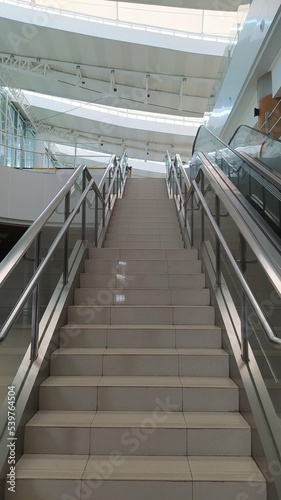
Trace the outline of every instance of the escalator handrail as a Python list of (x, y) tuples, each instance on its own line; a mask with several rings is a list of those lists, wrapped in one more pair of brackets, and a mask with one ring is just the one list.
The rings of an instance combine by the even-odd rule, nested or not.
[(195, 149), (196, 141), (199, 135), (201, 130), (204, 130), (216, 140), (220, 142), (224, 148), (229, 150), (241, 160), (263, 177), (269, 182), (275, 186), (281, 192), (281, 181), (280, 177), (275, 174), (259, 164), (252, 161), (252, 159), (247, 159), (238, 151), (237, 151), (231, 146), (223, 141), (212, 132), (208, 128), (203, 125), (201, 125), (197, 131), (193, 144), (192, 151), (192, 156), (196, 152), (200, 152)]
[[(202, 199), (195, 188), (200, 178), (200, 171), (202, 170), (212, 184), (217, 195), (221, 193), (219, 197), (223, 196), (228, 202), (226, 207), (229, 213), (234, 215), (237, 224), (237, 215), (239, 215), (239, 222), (238, 229), (243, 234), (247, 241), (246, 233), (253, 235), (255, 234), (254, 227), (264, 232), (260, 222), (259, 223), (245, 204), (242, 205), (247, 214), (251, 217), (252, 221), (251, 228), (243, 216), (240, 206), (241, 202), (233, 192), (235, 199), (231, 199), (229, 195), (230, 187), (228, 182), (224, 187), (222, 177), (225, 177), (225, 182), (229, 180), (222, 171), (218, 172), (213, 166), (208, 158), (201, 153), (200, 157), (202, 161), (202, 164), (196, 178), (193, 182), (187, 193), (185, 204), (187, 203), (192, 193), (196, 193), (200, 202), (203, 206)], [(281, 287), (281, 278), (280, 265), (277, 269), (270, 260), (268, 255), (260, 243), (259, 238), (254, 238), (256, 246), (258, 246), (259, 260), (261, 264), (276, 290), (280, 293)], [(253, 307), (256, 311), (259, 318), (263, 316), (262, 323), (265, 327), (265, 331), (268, 339), (275, 347), (281, 347), (281, 339), (275, 335), (259, 306), (253, 294), (249, 292), (247, 282), (241, 284)], [(265, 267), (265, 263), (268, 267), (270, 272)], [(220, 238), (224, 239), (222, 233)], [(173, 164), (171, 168), (176, 168)], [(222, 201), (226, 205), (225, 200)], [(223, 243), (227, 246), (226, 242)], [(234, 261), (236, 260), (232, 257)]]
[(243, 124), (237, 127), (237, 128), (231, 137), (229, 141), (229, 146), (237, 133), (238, 134), (241, 128), (246, 128), (255, 133), (261, 135), (266, 139), (270, 139), (280, 143), (280, 147), (281, 145), (281, 140), (263, 132), (252, 127), (247, 125), (243, 125)]
[(223, 248), (240, 283), (248, 299), (260, 322), (263, 328), (270, 343), (274, 345), (274, 347), (281, 348), (281, 338), (277, 337), (274, 332), (267, 320), (248, 284), (244, 277), (244, 276), (232, 254), (232, 253), (227, 244), (220, 229), (215, 220), (209, 208), (201, 191), (198, 187), (197, 183), (193, 180), (192, 185), (193, 189), (196, 193), (213, 229)]
[(276, 235), (268, 226), (264, 224), (264, 219), (260, 215), (256, 213), (252, 206), (247, 200), (234, 185), (228, 177), (224, 173), (220, 168), (210, 162), (210, 160), (206, 157), (204, 153), (200, 153), (199, 157), (202, 161), (210, 163), (222, 180), (222, 181), (227, 187), (234, 195), (239, 202), (246, 210), (258, 226), (260, 230), (264, 233), (274, 248), (278, 251), (280, 251), (280, 240), (278, 240)]

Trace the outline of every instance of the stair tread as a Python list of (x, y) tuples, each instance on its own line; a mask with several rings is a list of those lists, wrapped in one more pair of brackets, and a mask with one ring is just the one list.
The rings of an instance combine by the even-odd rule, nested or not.
[(76, 329), (80, 328), (84, 330), (93, 329), (93, 330), (97, 329), (98, 330), (102, 329), (107, 330), (135, 330), (137, 327), (137, 330), (171, 330), (175, 331), (180, 330), (212, 330), (218, 332), (221, 330), (219, 326), (211, 324), (209, 325), (202, 324), (188, 325), (166, 325), (144, 324), (136, 327), (136, 324), (114, 325), (107, 325), (103, 324), (99, 325), (93, 325), (74, 323), (68, 323), (61, 328), (64, 329)]
[[(203, 308), (207, 308), (212, 309), (215, 307), (212, 305), (163, 305), (139, 304), (141, 305), (136, 304), (132, 305), (128, 304), (125, 305), (118, 304), (114, 305), (104, 305), (98, 306), (104, 309), (108, 308), (112, 308), (116, 309), (121, 308), (121, 309), (128, 308), (132, 309), (135, 308), (143, 309), (145, 308), (150, 309), (155, 308), (159, 309), (168, 308), (175, 308), (179, 309), (196, 308), (198, 309)], [(71, 308), (87, 308), (96, 307), (93, 305), (86, 305), (80, 304), (82, 305), (76, 305), (68, 306)]]
[[(122, 460), (118, 461), (118, 466), (112, 468), (111, 474), (102, 477), (102, 481), (124, 480), (139, 481), (206, 481), (243, 481), (248, 482), (254, 473), (255, 482), (265, 482), (264, 477), (251, 457), (242, 457), (192, 456), (188, 457), (176, 456), (122, 456)], [(97, 469), (97, 464), (112, 463), (112, 455), (84, 455), (24, 454), (20, 459), (17, 466), (17, 479), (52, 479), (101, 479), (100, 473)]]
[[(146, 419), (152, 419), (152, 412), (138, 411), (46, 411), (38, 411), (27, 424), (27, 427), (100, 427), (117, 428), (141, 426)], [(250, 429), (250, 426), (239, 412), (169, 412), (171, 413), (163, 412), (166, 418), (157, 420), (157, 428), (185, 428), (202, 429), (206, 428), (217, 429)]]
[[(195, 288), (170, 287), (166, 287), (162, 288), (159, 290), (159, 288), (143, 288), (141, 289), (136, 287), (136, 288), (128, 288), (122, 290), (122, 293), (129, 292), (149, 291), (159, 293), (159, 291), (175, 291), (183, 292), (196, 293), (203, 290), (205, 291), (209, 291), (209, 289), (205, 287)], [(96, 286), (91, 287), (87, 286), (88, 287), (80, 287), (75, 290), (80, 290), (82, 289), (88, 291), (97, 291), (104, 290), (104, 288), (100, 287), (94, 287)], [(119, 292), (120, 294), (120, 287), (119, 289), (117, 285), (116, 287), (109, 289), (113, 292)]]
[(101, 348), (77, 347), (71, 348), (65, 347), (67, 348), (59, 348), (52, 353), (53, 356), (62, 355), (114, 355), (136, 355), (140, 356), (145, 355), (165, 355), (169, 356), (171, 355), (175, 356), (179, 355), (194, 356), (229, 356), (223, 349), (215, 348), (114, 348), (110, 347), (106, 348)]
[(53, 375), (48, 377), (41, 385), (41, 387), (53, 386), (78, 387), (92, 386), (105, 387), (166, 387), (195, 387), (226, 388), (231, 389), (233, 388), (238, 389), (238, 388), (234, 381), (227, 377), (212, 377), (160, 376), (87, 376), (64, 376), (66, 375), (57, 376)]

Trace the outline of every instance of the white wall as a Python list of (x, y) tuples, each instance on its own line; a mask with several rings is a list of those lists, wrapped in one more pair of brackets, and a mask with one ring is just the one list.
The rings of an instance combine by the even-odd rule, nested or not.
[(135, 159), (129, 159), (128, 162), (129, 165), (132, 166), (132, 173), (133, 177), (165, 177), (166, 173), (166, 170), (164, 162), (163, 163), (159, 163), (151, 161), (143, 161)]
[(34, 221), (64, 185), (73, 172), (72, 170), (66, 171), (57, 171), (55, 174), (54, 171), (42, 171), (38, 172), (30, 170), (22, 170), (5, 167), (0, 167), (0, 222), (7, 222), (29, 223)]
[(253, 0), (248, 16), (240, 35), (240, 39), (235, 50), (221, 88), (213, 111), (209, 121), (208, 126), (215, 134), (220, 136), (227, 142), (239, 124), (245, 123), (252, 126), (254, 122), (253, 115), (254, 108), (257, 103), (257, 80), (268, 71), (276, 55), (280, 48), (280, 30), (271, 31), (276, 20), (280, 18), (280, 0)]
[(273, 97), (280, 98), (281, 98), (281, 50), (280, 50), (273, 64), (271, 69), (272, 79), (272, 91)]

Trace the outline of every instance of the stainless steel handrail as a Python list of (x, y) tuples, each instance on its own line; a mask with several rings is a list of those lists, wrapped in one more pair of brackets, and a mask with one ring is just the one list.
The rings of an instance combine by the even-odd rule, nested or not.
[[(250, 289), (231, 252), (220, 230), (220, 229), (206, 203), (202, 192), (198, 187), (198, 183), (202, 174), (207, 175), (210, 182), (212, 178), (217, 188), (215, 192), (218, 198), (220, 190), (224, 198), (229, 200), (229, 205), (227, 208), (230, 214), (235, 215), (235, 219), (237, 224), (237, 212), (240, 213), (238, 209), (238, 201), (234, 202), (233, 199), (229, 199), (229, 194), (222, 184), (221, 179), (212, 172), (212, 164), (208, 162), (211, 168), (207, 168), (203, 163), (200, 167), (196, 180), (193, 181), (191, 186), (187, 193), (184, 205), (186, 205), (191, 197), (191, 202), (195, 193), (200, 201), (201, 206), (208, 217), (215, 231), (217, 238), (224, 248), (229, 258), (243, 289), (259, 319), (267, 337), (274, 347), (281, 347), (281, 339), (277, 337), (272, 329)], [(267, 255), (261, 246), (259, 248), (262, 258), (258, 259), (268, 275), (268, 273), (265, 267), (265, 263), (269, 266), (271, 275), (269, 276), (277, 290), (280, 290), (281, 276), (277, 273), (276, 269), (269, 260)], [(248, 226), (241, 216), (239, 231), (243, 233), (249, 231)], [(193, 219), (193, 201), (191, 205), (192, 212), (191, 217), (191, 243), (193, 246), (193, 232), (194, 228)], [(220, 268), (217, 274), (217, 285), (220, 286)], [(244, 353), (243, 357), (246, 362), (247, 360), (246, 347), (244, 343)], [(176, 167), (171, 164), (170, 179), (172, 169)], [(220, 263), (216, 263), (220, 266)], [(205, 159), (206, 162), (209, 160)]]
[(281, 339), (275, 335), (273, 330), (264, 315), (248, 284), (244, 277), (233, 256), (223, 236), (221, 231), (214, 218), (196, 182), (193, 180), (192, 186), (197, 195), (201, 202), (201, 206), (203, 207), (206, 214), (220, 242), (223, 247), (235, 273), (239, 280), (241, 285), (249, 300), (268, 338), (271, 343), (275, 344), (275, 347), (281, 348)]
[(8, 334), (11, 327), (17, 318), (20, 313), (23, 306), (30, 296), (41, 277), (47, 266), (52, 258), (53, 254), (66, 232), (72, 222), (76, 216), (84, 199), (85, 199), (89, 191), (91, 190), (95, 180), (92, 179), (86, 189), (81, 196), (75, 207), (63, 225), (61, 229), (50, 247), (46, 256), (39, 266), (24, 290), (8, 317), (4, 325), (2, 325), (0, 333), (0, 342), (4, 340)]
[[(110, 203), (116, 181), (117, 179), (117, 197), (123, 186), (125, 178), (126, 153), (125, 151), (119, 163), (113, 154), (99, 187), (84, 164), (79, 167), (52, 201), (38, 218), (24, 234), (12, 250), (0, 264), (0, 287), (1, 287), (23, 257), (33, 242), (36, 242), (36, 255), (37, 269), (10, 313), (0, 331), (0, 344), (7, 336), (12, 326), (16, 320), (29, 297), (35, 290), (31, 338), (31, 360), (36, 359), (38, 352), (38, 283), (47, 266), (52, 258), (55, 251), (62, 238), (65, 238), (64, 258), (63, 269), (63, 283), (67, 284), (68, 268), (67, 230), (82, 206), (82, 240), (85, 236), (85, 227), (86, 217), (85, 206), (86, 198), (90, 190), (94, 191), (96, 196), (95, 213), (95, 242), (97, 245), (98, 235), (98, 199), (101, 202), (103, 214), (102, 221), (103, 228), (105, 224), (105, 215), (106, 205), (110, 210)], [(46, 222), (56, 209), (63, 199), (65, 199), (65, 209), (66, 219), (58, 234), (50, 247), (46, 256), (40, 264), (39, 259), (39, 242), (41, 232)], [(76, 205), (73, 210), (69, 213), (69, 194), (72, 187), (81, 173), (83, 174), (82, 185), (82, 193)], [(110, 181), (107, 194), (105, 191), (105, 184), (108, 174)], [(119, 173), (121, 178), (120, 187), (118, 184)], [(90, 182), (86, 188), (86, 179)], [(111, 170), (114, 169), (113, 176)]]
[(72, 187), (75, 181), (83, 171), (85, 169), (85, 165), (81, 164), (55, 197), (43, 211), (41, 214), (28, 229), (21, 238), (15, 245), (12, 250), (2, 261), (0, 265), (0, 287), (1, 287), (19, 261), (25, 254), (39, 232), (61, 202)]
[[(268, 115), (268, 120), (271, 117), (280, 104), (281, 102), (281, 98), (272, 110)], [(280, 116), (273, 126), (269, 131), (269, 133), (272, 131), (280, 120)], [(259, 127), (258, 131), (262, 131), (260, 130), (266, 125), (267, 121), (265, 120), (261, 126)]]

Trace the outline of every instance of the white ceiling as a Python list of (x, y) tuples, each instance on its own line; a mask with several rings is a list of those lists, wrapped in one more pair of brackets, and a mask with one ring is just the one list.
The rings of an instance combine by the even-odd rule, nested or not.
[[(225, 46), (211, 41), (208, 44), (202, 40), (182, 39), (170, 42), (168, 37), (163, 44), (160, 36), (141, 32), (132, 34), (131, 39), (127, 33), (120, 42), (118, 31), (108, 26), (98, 27), (87, 22), (87, 35), (85, 21), (69, 21), (69, 18), (62, 18), (34, 25), (35, 17), (24, 16), (25, 23), (13, 19), (15, 11), (7, 10), (7, 14), (0, 18), (1, 43), (0, 48), (0, 68), (11, 73), (20, 88), (44, 94), (119, 108), (132, 109), (156, 113), (201, 118), (208, 109), (209, 100), (215, 86), (219, 84), (222, 68), (222, 54)], [(190, 154), (194, 134), (180, 135), (174, 133), (173, 125), (167, 133), (126, 127), (124, 120), (120, 127), (115, 127), (113, 132), (99, 122), (64, 112), (56, 112), (55, 102), (52, 109), (46, 109), (42, 98), (42, 108), (38, 103), (31, 109), (47, 132), (48, 127), (57, 127), (63, 130), (65, 137), (79, 137), (79, 143), (86, 142), (88, 149), (92, 140), (93, 147), (99, 146), (97, 138), (102, 135), (103, 151), (120, 153), (125, 143), (131, 156), (147, 159), (147, 143), (149, 143), (149, 154), (151, 159), (162, 160), (166, 149), (173, 145), (175, 152), (180, 152), (184, 157)], [(207, 2), (209, 8), (217, 2), (202, 1), (153, 1), (142, 2), (183, 7), (201, 8)], [(224, 1), (226, 11), (230, 5), (238, 7), (238, 2)], [(173, 50), (159, 45), (173, 46)], [(220, 8), (224, 8), (220, 0)]]

